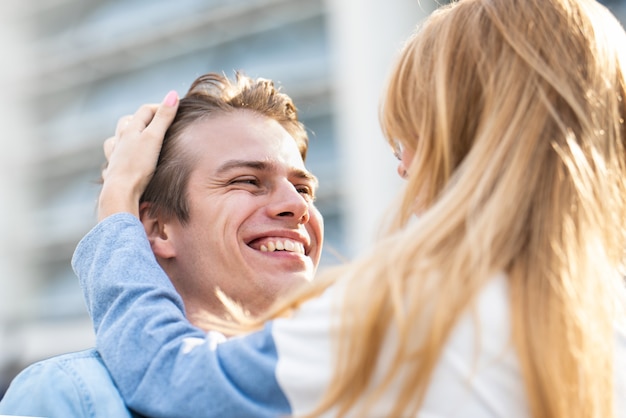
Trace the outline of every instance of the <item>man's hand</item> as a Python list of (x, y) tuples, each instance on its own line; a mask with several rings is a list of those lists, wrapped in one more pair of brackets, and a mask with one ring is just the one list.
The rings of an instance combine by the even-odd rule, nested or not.
[(98, 220), (102, 220), (113, 213), (126, 212), (139, 216), (139, 200), (154, 172), (158, 159), (165, 133), (175, 117), (179, 102), (178, 94), (174, 91), (170, 91), (161, 104), (144, 105), (139, 108), (135, 114), (123, 117), (119, 121), (114, 136), (107, 139), (104, 143), (104, 152), (107, 159), (107, 165), (102, 172), (103, 184), (99, 199), (98, 210)]

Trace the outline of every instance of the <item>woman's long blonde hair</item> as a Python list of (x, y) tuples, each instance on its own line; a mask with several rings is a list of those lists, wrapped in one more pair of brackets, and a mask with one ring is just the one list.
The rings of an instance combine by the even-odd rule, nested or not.
[[(489, 279), (497, 272), (506, 272), (509, 285), (513, 342), (523, 375), (531, 413), (535, 417), (614, 417), (614, 332), (626, 320), (623, 271), (626, 217), (625, 98), (626, 35), (612, 15), (593, 0), (463, 0), (439, 9), (408, 39), (392, 72), (381, 111), (382, 126), (390, 141), (397, 140), (415, 153), (402, 203), (388, 235), (366, 256), (350, 264), (325, 272), (315, 289), (308, 289), (288, 301), (281, 301), (269, 316), (284, 313), (341, 276), (349, 286), (341, 308), (342, 328), (337, 337), (337, 369), (322, 404), (312, 415), (329, 410), (366, 415), (368, 406), (386, 393), (389, 384), (401, 374), (403, 381), (390, 416), (406, 416), (418, 410), (449, 333)], [(398, 346), (380, 386), (370, 387), (385, 337), (391, 328), (399, 336)], [(416, 212), (420, 217), (418, 222), (408, 222)]]

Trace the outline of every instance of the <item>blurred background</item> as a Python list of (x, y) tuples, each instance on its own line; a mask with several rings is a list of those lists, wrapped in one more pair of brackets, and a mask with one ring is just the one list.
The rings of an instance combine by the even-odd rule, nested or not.
[[(311, 137), (307, 165), (320, 179), (318, 206), (324, 216), (326, 229), (325, 265), (338, 262), (335, 252), (348, 259), (363, 249), (375, 238), (381, 217), (401, 187), (393, 157), (379, 130), (377, 110), (388, 69), (399, 47), (417, 24), (444, 0), (176, 0), (3, 0), (0, 4), (0, 88), (1, 153), (0, 164), (0, 398), (13, 376), (29, 363), (57, 354), (92, 347), (95, 339), (78, 284), (69, 262), (78, 240), (95, 225), (95, 203), (99, 188), (96, 182), (103, 162), (102, 141), (113, 134), (118, 117), (134, 112), (144, 102), (159, 102), (171, 88), (183, 95), (195, 77), (207, 72), (224, 72), (231, 77), (236, 69), (255, 77), (272, 78), (295, 102)], [(606, 4), (625, 22), (626, 0), (605, 0)]]

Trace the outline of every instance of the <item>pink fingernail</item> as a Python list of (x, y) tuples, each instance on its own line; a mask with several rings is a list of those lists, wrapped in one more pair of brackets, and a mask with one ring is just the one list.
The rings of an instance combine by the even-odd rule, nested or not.
[(173, 106), (177, 103), (178, 99), (178, 95), (176, 91), (172, 90), (166, 96), (163, 102), (165, 106)]

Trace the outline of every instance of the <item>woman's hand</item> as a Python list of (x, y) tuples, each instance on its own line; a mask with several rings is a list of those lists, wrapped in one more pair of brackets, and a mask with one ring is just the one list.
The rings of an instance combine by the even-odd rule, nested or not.
[(174, 119), (178, 107), (179, 99), (176, 92), (170, 91), (160, 105), (145, 105), (139, 108), (135, 114), (123, 117), (119, 121), (114, 136), (107, 139), (104, 144), (104, 150), (107, 161), (107, 165), (102, 172), (103, 184), (98, 203), (98, 220), (102, 220), (113, 213), (126, 212), (139, 216), (139, 200), (154, 172), (158, 159), (165, 133)]

